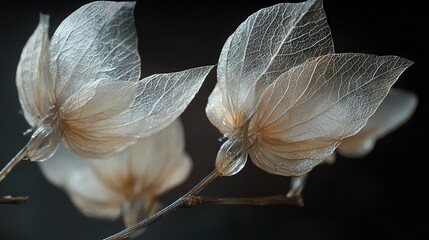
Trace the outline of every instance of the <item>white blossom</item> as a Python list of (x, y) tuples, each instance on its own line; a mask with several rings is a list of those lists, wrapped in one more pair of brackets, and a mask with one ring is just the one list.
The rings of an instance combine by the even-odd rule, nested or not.
[(184, 131), (180, 121), (176, 120), (169, 126), (157, 133), (142, 139), (132, 146), (121, 152), (106, 159), (84, 159), (62, 147), (59, 148), (55, 161), (38, 162), (43, 174), (51, 183), (64, 190), (70, 197), (73, 203), (87, 216), (108, 219), (115, 219), (121, 215), (126, 226), (131, 226), (151, 215), (157, 210), (160, 205), (159, 200), (162, 195), (183, 182), (188, 176), (192, 167), (191, 158), (184, 152)]
[(212, 66), (199, 67), (174, 73), (152, 75), (140, 80), (140, 58), (137, 47), (137, 35), (134, 24), (133, 11), (135, 2), (115, 2), (101, 1), (87, 4), (75, 11), (61, 23), (49, 41), (48, 34), (48, 15), (41, 15), (39, 25), (24, 47), (17, 69), (16, 80), (19, 97), (25, 118), (34, 130), (31, 140), (25, 148), (26, 152), (25, 157), (33, 161), (47, 159), (53, 154), (61, 142), (76, 153), (84, 157), (97, 158), (109, 156), (122, 150), (134, 143), (140, 138), (146, 137), (164, 128), (180, 115), (195, 95)]
[(216, 167), (224, 175), (233, 175), (243, 168), (249, 154), (256, 165), (267, 172), (287, 176), (301, 175), (309, 171), (333, 153), (341, 140), (357, 133), (366, 123), (368, 119), (376, 110), (402, 72), (413, 63), (409, 60), (395, 56), (379, 56), (357, 53), (334, 53), (334, 47), (321, 0), (310, 0), (300, 3), (284, 3), (265, 8), (253, 14), (237, 28), (225, 43), (219, 59), (217, 73), (218, 83), (209, 98), (206, 110), (209, 119), (228, 139), (222, 146), (217, 156)]

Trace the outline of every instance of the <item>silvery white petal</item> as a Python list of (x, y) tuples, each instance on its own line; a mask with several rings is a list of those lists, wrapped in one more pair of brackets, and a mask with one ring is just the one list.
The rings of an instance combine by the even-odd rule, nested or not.
[(353, 135), (361, 129), (383, 100), (392, 86), (404, 70), (413, 63), (409, 60), (395, 56), (378, 56), (362, 54), (330, 54), (313, 59), (294, 68), (281, 75), (263, 94), (257, 108), (256, 114), (251, 123), (250, 132), (256, 136), (256, 141), (251, 152), (253, 161), (261, 168), (271, 173), (283, 175), (299, 175), (309, 171), (333, 152), (341, 139)]
[(137, 36), (134, 23), (133, 11), (135, 2), (121, 2), (99, 1), (86, 4), (68, 16), (60, 25), (55, 32), (52, 38), (50, 48), (50, 72), (54, 81), (55, 94), (60, 100), (64, 101), (88, 82), (107, 81), (138, 81), (140, 74), (140, 59), (137, 47)]
[(289, 69), (302, 63), (311, 58), (334, 52), (330, 29), (327, 23), (321, 0), (310, 0), (302, 3), (283, 3), (259, 10), (244, 21), (228, 39), (223, 47), (220, 57), (217, 71), (219, 87), (223, 97), (223, 104), (236, 119), (243, 115), (245, 119), (250, 117), (263, 91), (280, 75)]
[(23, 49), (17, 68), (16, 77), (16, 84), (21, 105), (25, 117), (27, 121), (32, 127), (36, 127), (37, 123), (43, 118), (48, 111), (51, 103), (53, 101), (50, 82), (49, 70), (49, 51), (48, 53), (49, 41), (48, 33), (49, 25), (49, 16), (41, 14), (38, 26), (27, 42)]

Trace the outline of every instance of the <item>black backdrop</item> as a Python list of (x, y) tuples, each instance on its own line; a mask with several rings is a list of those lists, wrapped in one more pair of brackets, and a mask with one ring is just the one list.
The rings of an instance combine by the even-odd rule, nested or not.
[[(429, 184), (429, 159), (426, 154), (428, 113), (426, 88), (429, 74), (428, 48), (429, 18), (423, 5), (417, 1), (357, 1), (326, 0), (324, 4), (337, 52), (359, 52), (383, 55), (398, 55), (412, 60), (416, 63), (402, 75), (394, 86), (415, 91), (419, 96), (419, 105), (413, 118), (400, 129), (377, 143), (376, 148), (368, 157), (361, 159), (346, 159), (340, 157), (334, 165), (316, 167), (310, 176), (304, 193), (305, 207), (281, 206), (201, 206), (191, 209), (182, 209), (151, 226), (139, 239), (349, 239), (376, 238), (429, 239), (429, 217), (427, 192)], [(256, 10), (275, 4), (275, 1), (230, 1), (224, 4), (216, 1), (192, 4), (139, 1), (135, 10), (143, 77), (155, 73), (176, 71), (198, 66), (217, 63), (219, 54), (224, 42), (240, 23)], [(0, 239), (100, 239), (121, 230), (123, 226), (121, 220), (109, 221), (87, 218), (78, 211), (63, 192), (49, 184), (42, 176), (36, 163), (22, 162), (0, 186), (0, 195), (29, 195), (30, 201), (23, 206), (0, 205)], [(21, 134), (29, 127), (19, 112), (20, 107), (14, 81), (16, 67), (22, 48), (38, 22), (39, 12), (51, 14), (51, 33), (66, 16), (86, 2), (33, 1), (29, 3), (0, 2), (0, 166), (4, 166), (29, 139)], [(209, 76), (198, 94), (181, 117), (186, 131), (186, 148), (195, 163), (191, 175), (185, 183), (167, 194), (161, 201), (165, 204), (169, 203), (186, 191), (212, 169), (215, 157), (221, 143), (217, 140), (221, 135), (207, 120), (204, 110), (209, 95), (216, 82), (214, 70)], [(219, 196), (252, 196), (285, 193), (288, 189), (289, 178), (266, 174), (249, 161), (244, 170), (233, 177), (219, 179), (204, 191), (204, 195)]]

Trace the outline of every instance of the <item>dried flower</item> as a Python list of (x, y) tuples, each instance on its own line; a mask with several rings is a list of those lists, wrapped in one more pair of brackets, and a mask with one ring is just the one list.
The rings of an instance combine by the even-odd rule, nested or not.
[(56, 160), (40, 162), (39, 165), (44, 175), (50, 182), (66, 191), (75, 205), (87, 216), (109, 219), (115, 219), (121, 215), (127, 227), (131, 226), (153, 214), (159, 207), (159, 199), (164, 193), (183, 182), (189, 174), (192, 167), (192, 162), (184, 150), (184, 131), (180, 121), (176, 120), (169, 126), (157, 133), (141, 140), (125, 150), (107, 159), (84, 159), (61, 147), (55, 156)]
[(35, 130), (29, 143), (1, 173), (0, 181), (10, 169), (9, 165), (14, 165), (24, 157), (33, 161), (47, 159), (53, 154), (61, 142), (81, 156), (93, 158), (105, 157), (116, 153), (135, 143), (137, 139), (151, 135), (165, 127), (181, 114), (197, 92), (212, 66), (201, 67), (174, 73), (153, 75), (140, 80), (140, 58), (137, 47), (137, 36), (134, 25), (133, 10), (135, 2), (115, 2), (101, 1), (87, 4), (75, 11), (60, 24), (50, 42), (48, 36), (48, 15), (41, 15), (39, 25), (24, 47), (17, 69), (16, 83), (25, 118), (31, 126)]
[(409, 60), (395, 56), (379, 56), (356, 53), (335, 53), (329, 27), (327, 23), (321, 0), (311, 0), (301, 3), (293, 4), (289, 3), (279, 4), (261, 10), (251, 15), (227, 40), (220, 55), (217, 72), (218, 83), (210, 96), (206, 110), (208, 118), (228, 139), (220, 148), (216, 161), (216, 168), (224, 175), (233, 175), (244, 167), (248, 154), (257, 166), (270, 173), (288, 176), (301, 175), (309, 171), (333, 153), (341, 140), (358, 132), (378, 107), (402, 72), (413, 63)]

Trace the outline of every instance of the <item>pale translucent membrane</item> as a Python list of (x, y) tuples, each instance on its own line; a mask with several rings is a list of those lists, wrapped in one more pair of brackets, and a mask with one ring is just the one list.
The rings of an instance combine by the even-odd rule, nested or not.
[(134, 190), (143, 192), (146, 191), (151, 194), (159, 193), (159, 189), (167, 190), (180, 184), (188, 175), (192, 167), (192, 163), (186, 155), (184, 151), (184, 132), (183, 127), (178, 119), (166, 128), (156, 134), (141, 140), (126, 150), (109, 158), (99, 160), (95, 159), (89, 162), (91, 168), (97, 175), (101, 179), (113, 189), (128, 189), (132, 195)]
[(65, 185), (71, 173), (78, 171), (81, 169), (88, 168), (87, 160), (78, 156), (72, 152), (63, 145), (60, 145), (50, 161), (44, 161), (38, 162), (38, 166), (39, 166), (43, 174), (48, 181), (54, 185), (61, 188)]
[(36, 127), (37, 123), (45, 116), (54, 101), (51, 89), (51, 83), (48, 68), (49, 54), (48, 50), (49, 44), (48, 29), (49, 31), (49, 16), (41, 14), (38, 26), (27, 42), (22, 51), (20, 59), (17, 67), (16, 76), (16, 84), (21, 105), (25, 118), (31, 127)]
[[(100, 2), (93, 2), (81, 7), (64, 20), (55, 32), (50, 43), (48, 37), (49, 17), (45, 15), (40, 15), (40, 23), (24, 47), (16, 73), (16, 82), (21, 104), (26, 118), (29, 123), (34, 129), (35, 133), (27, 146), (29, 152), (27, 158), (34, 160), (43, 160), (53, 154), (61, 139), (72, 149), (79, 154), (88, 157), (98, 157), (112, 154), (135, 142), (135, 136), (115, 136), (107, 135), (102, 132), (88, 132), (91, 123), (117, 115), (130, 107), (136, 95), (137, 82), (140, 76), (140, 59), (137, 49), (137, 36), (134, 25), (133, 13), (134, 3)], [(135, 88), (122, 92), (126, 87), (117, 86), (120, 81), (133, 82)], [(55, 124), (42, 124), (42, 120), (53, 116), (57, 118)], [(104, 89), (117, 90), (116, 94), (109, 94)]]
[(185, 181), (189, 175), (192, 169), (193, 164), (191, 159), (189, 155), (185, 154), (182, 158), (180, 162), (175, 166), (175, 170), (171, 171), (169, 176), (165, 177), (160, 186), (156, 189), (155, 190), (155, 196), (159, 196), (179, 185)]
[(86, 216), (113, 219), (119, 217), (121, 210), (121, 203), (123, 200), (122, 196), (112, 191), (103, 184), (90, 169), (86, 159), (82, 158), (63, 146), (60, 146), (56, 153), (52, 157), (51, 161), (37, 162), (43, 174), (48, 181), (54, 185), (66, 191), (72, 201)]
[(106, 1), (102, 2), (93, 2), (83, 6), (68, 16), (59, 26), (53, 34), (49, 50), (50, 52), (50, 72), (55, 83), (54, 88), (55, 95), (63, 102), (88, 82), (107, 81), (115, 80), (124, 81), (138, 81), (140, 77), (140, 58), (137, 47), (137, 36), (135, 28), (133, 13), (135, 2), (121, 2)]
[(219, 88), (219, 84), (216, 85), (209, 97), (208, 102), (205, 109), (207, 116), (211, 123), (218, 128), (220, 132), (225, 133), (233, 132), (234, 126), (234, 121), (233, 116), (229, 113), (225, 107), (225, 105), (222, 101), (222, 96)]
[[(248, 151), (254, 163), (267, 172), (288, 176), (295, 176), (304, 174), (331, 156), (341, 140), (358, 132), (377, 108), (401, 73), (413, 63), (397, 56), (377, 56), (362, 54), (333, 54), (334, 49), (322, 2), (317, 0), (293, 4), (279, 4), (263, 9), (252, 15), (228, 38), (222, 50), (217, 70), (218, 84), (210, 96), (206, 111), (210, 120), (222, 133), (238, 142), (249, 139), (251, 143)], [(232, 142), (226, 142), (222, 149), (218, 154), (218, 159), (230, 159), (239, 158), (238, 149)], [(237, 135), (237, 129), (248, 128), (243, 124), (251, 119), (248, 136)], [(232, 173), (243, 166), (237, 164)], [(235, 151), (229, 155), (226, 151), (230, 148)], [(235, 161), (240, 164), (245, 161)]]
[(418, 100), (417, 96), (412, 92), (405, 90), (392, 88), (387, 96), (373, 115), (369, 119), (366, 125), (357, 134), (342, 140), (338, 148), (338, 151), (341, 155), (352, 158), (364, 157), (372, 151), (377, 140), (394, 131), (408, 121), (414, 113), (417, 106)]
[(299, 175), (306, 173), (333, 153), (341, 139), (353, 135), (363, 127), (368, 119), (375, 111), (399, 76), (412, 62), (403, 58), (392, 56), (378, 56), (362, 54), (329, 54), (308, 61), (288, 71), (279, 77), (263, 94), (251, 123), (249, 132), (255, 135), (257, 139), (251, 150), (252, 159), (256, 165), (270, 173), (288, 176)]
[(93, 94), (88, 94), (89, 99), (85, 101), (85, 93), (86, 89), (83, 89), (71, 97), (72, 101), (66, 101), (62, 107), (63, 115), (62, 114), (63, 122), (66, 126), (64, 130), (64, 141), (73, 151), (82, 156), (94, 158), (104, 157), (120, 151), (136, 141), (135, 136), (131, 134), (126, 135), (110, 134), (103, 128), (97, 128), (99, 121), (109, 121), (109, 119), (116, 116), (121, 113), (133, 103), (137, 88), (137, 83), (122, 81), (108, 83), (98, 83)]
[(86, 215), (94, 217), (113, 219), (122, 215), (125, 225), (130, 226), (153, 214), (159, 207), (158, 200), (161, 195), (185, 181), (192, 168), (192, 162), (184, 150), (184, 130), (181, 121), (177, 120), (158, 133), (143, 139), (120, 153), (105, 159), (90, 159), (86, 160), (63, 148), (54, 155), (52, 161), (47, 161), (40, 164), (42, 171), (48, 180), (66, 191), (75, 205)]
[[(84, 102), (77, 110), (70, 110), (63, 114), (67, 126), (64, 138), (66, 143), (77, 153), (84, 156), (94, 158), (105, 157), (120, 151), (132, 144), (139, 138), (143, 138), (159, 131), (174, 121), (186, 108), (200, 88), (204, 80), (213, 66), (205, 66), (172, 73), (157, 74), (143, 79), (136, 83), (124, 81), (105, 84), (105, 86), (101, 83), (96, 86), (96, 92), (88, 102)], [(73, 107), (73, 103), (64, 105), (69, 105)], [(92, 91), (91, 85), (88, 91)], [(84, 95), (78, 99), (84, 99)]]
[(117, 219), (121, 214), (122, 204), (125, 199), (123, 195), (111, 189), (92, 172), (90, 168), (86, 167), (70, 173), (64, 186), (64, 189), (68, 194), (72, 201), (79, 210), (87, 216), (108, 219)]
[[(311, 149), (307, 151), (301, 152), (292, 152), (291, 157), (287, 158), (274, 154), (268, 150), (257, 145), (251, 147), (249, 152), (252, 162), (257, 166), (267, 172), (273, 174), (287, 176), (299, 176), (308, 172), (321, 163), (325, 160), (324, 156), (330, 155), (335, 149), (336, 145), (333, 145), (327, 148), (321, 149), (317, 149), (316, 148), (317, 152)], [(303, 158), (299, 155), (314, 155), (313, 159)]]
[(183, 112), (199, 90), (204, 80), (214, 66), (204, 66), (189, 69), (177, 72), (161, 74), (155, 74), (148, 77), (144, 78), (138, 82), (137, 94), (132, 105), (120, 114), (108, 120), (99, 122), (93, 127), (102, 129), (109, 133), (119, 135), (127, 135), (132, 134), (139, 138), (146, 137), (160, 130), (170, 124)]
[(234, 118), (244, 118), (244, 122), (251, 115), (258, 101), (260, 96), (267, 87), (284, 72), (293, 67), (298, 65), (310, 58), (334, 52), (330, 29), (327, 23), (321, 0), (311, 0), (301, 3), (283, 3), (262, 9), (248, 17), (227, 40), (222, 49), (218, 63), (217, 74), (219, 87), (221, 92), (224, 106)]
[[(200, 88), (205, 78), (213, 66), (205, 66), (172, 73), (156, 74), (140, 80), (140, 57), (138, 52), (137, 39), (133, 13), (135, 2), (125, 2), (97, 1), (85, 5), (75, 11), (62, 22), (53, 35), (50, 43), (48, 37), (48, 16), (41, 15), (39, 24), (24, 48), (18, 65), (16, 82), (21, 103), (26, 119), (38, 134), (43, 131), (44, 136), (42, 146), (52, 142), (52, 146), (43, 147), (54, 149), (44, 155), (49, 156), (57, 145), (59, 140), (79, 155), (90, 158), (104, 158), (117, 153), (136, 142), (140, 138), (146, 137), (161, 130), (171, 123), (183, 112)], [(56, 124), (42, 126), (40, 121), (50, 114), (57, 117)], [(38, 159), (40, 149), (30, 150), (31, 154), (30, 159)], [(51, 131), (52, 136), (45, 135)], [(35, 130), (40, 127), (44, 129)]]
[[(223, 47), (219, 60), (217, 71), (218, 83), (209, 98), (206, 110), (209, 120), (226, 136), (237, 139), (232, 141), (244, 141), (243, 136), (238, 136), (236, 129), (247, 128), (245, 124), (254, 114), (260, 97), (267, 87), (286, 71), (302, 63), (311, 58), (334, 52), (330, 29), (327, 23), (322, 1), (311, 0), (300, 3), (283, 3), (262, 9), (248, 17), (227, 40)], [(240, 152), (233, 142), (225, 142), (218, 154), (217, 161), (217, 169), (227, 168), (225, 175), (236, 174), (244, 165), (247, 158), (247, 149)], [(234, 149), (235, 153), (227, 153), (229, 148)], [(236, 157), (239, 161), (230, 161)], [(235, 163), (228, 167), (230, 162)], [(246, 140), (250, 136), (245, 136)]]

